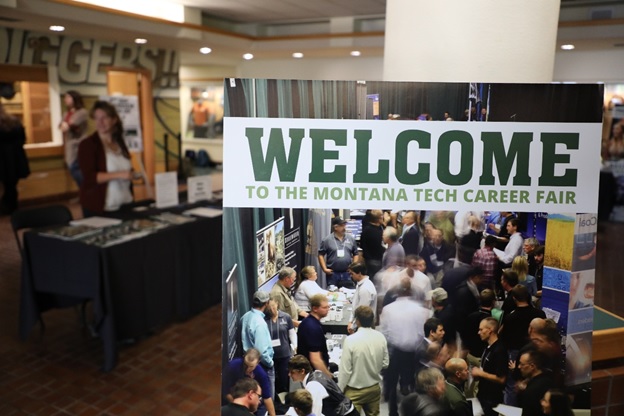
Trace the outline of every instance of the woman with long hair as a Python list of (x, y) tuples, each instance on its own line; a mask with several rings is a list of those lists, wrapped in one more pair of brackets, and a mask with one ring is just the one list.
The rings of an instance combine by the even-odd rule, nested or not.
[(563, 391), (559, 389), (551, 389), (546, 392), (541, 400), (542, 409), (545, 415), (556, 416), (573, 416), (574, 414), (572, 410), (570, 399), (568, 395)]
[(80, 201), (85, 217), (101, 213), (105, 211), (116, 211), (123, 205), (132, 202), (131, 183), (133, 176), (129, 150), (123, 137), (123, 128), (121, 120), (114, 106), (106, 101), (96, 101), (91, 111), (91, 116), (94, 120), (96, 125), (96, 131), (80, 143), (78, 155), (78, 161), (83, 178), (83, 182), (80, 188)]
[(18, 119), (6, 111), (0, 102), (0, 181), (2, 182), (4, 190), (0, 202), (0, 214), (10, 214), (17, 209), (18, 199), (18, 195), (17, 184), (19, 179), (26, 178), (30, 172), (28, 161), (23, 147), (25, 143), (26, 139), (24, 127)]
[(518, 276), (518, 283), (527, 287), (529, 293), (532, 297), (536, 297), (537, 293), (537, 284), (534, 276), (528, 275), (528, 263), (527, 259), (523, 256), (516, 256), (512, 263), (512, 270), (516, 272)]
[(63, 133), (65, 156), (65, 161), (71, 175), (79, 188), (82, 181), (82, 177), (77, 158), (79, 143), (86, 136), (88, 121), (88, 113), (84, 106), (83, 98), (80, 93), (74, 90), (69, 90), (64, 95), (63, 100), (67, 110), (63, 115), (59, 128)]
[(316, 270), (313, 266), (305, 266), (300, 273), (294, 288), (295, 293), (294, 297), (295, 301), (300, 308), (306, 311), (310, 311), (309, 299), (316, 294), (321, 294), (326, 295), (330, 292), (321, 288), (316, 281), (318, 277)]

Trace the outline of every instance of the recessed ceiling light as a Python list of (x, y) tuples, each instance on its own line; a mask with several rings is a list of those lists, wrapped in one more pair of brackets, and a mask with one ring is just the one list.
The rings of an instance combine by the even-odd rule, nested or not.
[(243, 55), (243, 59), (248, 60), (249, 60), (253, 59), (254, 55), (250, 53), (246, 53)]
[(208, 47), (203, 47), (199, 49), (200, 53), (205, 54), (210, 54), (212, 51), (212, 49)]
[(304, 54), (300, 52), (296, 52), (292, 54), (292, 57), (298, 59), (300, 59), (304, 57)]
[(60, 25), (51, 25), (49, 28), (49, 30), (56, 32), (61, 32), (65, 30), (65, 27)]
[(146, 44), (148, 42), (147, 39), (141, 38), (137, 38), (133, 41), (137, 44)]
[(571, 44), (563, 44), (565, 45), (561, 45), (561, 49), (564, 50), (571, 50), (575, 49), (575, 45)]
[(352, 56), (357, 57), (361, 55), (361, 52), (357, 50), (353, 50), (355, 51), (351, 51), (350, 54)]

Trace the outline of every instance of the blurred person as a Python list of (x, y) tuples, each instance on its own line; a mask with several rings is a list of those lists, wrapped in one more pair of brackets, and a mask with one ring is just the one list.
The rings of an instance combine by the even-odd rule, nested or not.
[(88, 112), (84, 107), (83, 99), (80, 93), (74, 90), (68, 90), (63, 97), (63, 101), (67, 109), (62, 118), (59, 128), (63, 134), (65, 162), (72, 177), (80, 189), (82, 181), (82, 176), (78, 161), (78, 148), (81, 140), (86, 136), (89, 116)]
[(357, 329), (355, 317), (355, 310), (360, 306), (369, 306), (376, 314), (377, 308), (377, 292), (373, 283), (366, 274), (366, 265), (362, 262), (355, 262), (348, 266), (348, 270), (352, 278), (357, 283), (352, 301), (352, 306), (353, 310), (351, 318), (347, 328), (349, 334), (354, 333)]
[(232, 402), (229, 403), (221, 408), (221, 416), (247, 416), (255, 414), (260, 404), (260, 398), (262, 394), (262, 390), (258, 383), (253, 379), (245, 377), (238, 380), (232, 388), (230, 393), (233, 398)]
[(624, 158), (624, 127), (621, 122), (613, 124), (612, 130), (612, 134), (608, 142), (607, 147), (607, 155), (609, 160), (618, 160)]
[(24, 146), (26, 139), (25, 130), (18, 118), (8, 113), (0, 102), (0, 180), (4, 188), (2, 198), (0, 201), (0, 214), (11, 214), (17, 209), (18, 203), (18, 190), (17, 185), (20, 179), (26, 178), (30, 174), (30, 170), (28, 161)]
[(443, 238), (447, 245), (454, 247), (456, 238), (455, 235), (455, 227), (451, 221), (451, 217), (454, 217), (454, 213), (450, 211), (432, 211), (429, 217), (429, 221), (436, 229), (441, 230), (443, 234)]
[(503, 344), (498, 339), (498, 332), (499, 326), (497, 320), (490, 317), (482, 320), (479, 326), (479, 337), (488, 344), (487, 345), (481, 357), (481, 366), (472, 368), (472, 376), (479, 378), (479, 384), (477, 396), (482, 406), (485, 416), (497, 416), (497, 412), (493, 410), (497, 405), (503, 402), (503, 394), (505, 382), (508, 371), (508, 356)]
[(426, 275), (429, 279), (431, 284), (431, 288), (434, 289), (438, 287), (440, 287), (441, 282), (441, 278), (437, 282), (435, 276), (427, 270), (427, 264), (425, 260), (421, 257), (417, 256), (416, 264), (417, 270)]
[(515, 309), (516, 305), (511, 295), (511, 291), (518, 283), (518, 276), (516, 272), (510, 269), (505, 269), (502, 273), (500, 280), (502, 289), (504, 294), (504, 300), (501, 308), (503, 312), (503, 316), (502, 319), (504, 319), (505, 315), (508, 315)]
[(442, 281), (444, 273), (444, 267), (447, 261), (453, 257), (454, 253), (454, 246), (451, 246), (444, 240), (442, 231), (438, 229), (432, 229), (430, 233), (431, 237), (431, 241), (425, 244), (419, 255), (425, 260), (427, 266), (427, 270), (434, 274), (436, 281)]
[(455, 293), (451, 300), (456, 319), (456, 326), (463, 340), (465, 340), (467, 319), (470, 314), (479, 310), (480, 300), (480, 294), (478, 288), (482, 278), (483, 271), (479, 268), (474, 268), (470, 267), (467, 279), (460, 283), (456, 288)]
[(441, 320), (442, 324), (443, 324), (445, 333), (443, 338), (443, 342), (453, 348), (455, 347), (457, 334), (456, 332), (457, 328), (456, 316), (452, 305), (448, 300), (448, 293), (442, 288), (437, 288), (432, 291), (431, 297), (433, 313), (433, 316)]
[(573, 413), (570, 396), (560, 389), (549, 389), (544, 395), (540, 402), (544, 414), (552, 416), (574, 416), (574, 411)]
[(473, 257), (476, 251), (481, 248), (481, 241), (483, 236), (481, 226), (481, 221), (476, 215), (470, 215), (468, 218), (469, 229), (460, 237), (458, 237), (457, 248), (457, 258), (458, 262), (469, 265), (472, 263)]
[(541, 299), (542, 294), (544, 263), (544, 253), (545, 251), (544, 246), (539, 245), (534, 251), (535, 267), (535, 275), (534, 273), (537, 288), (537, 292), (536, 296)]
[(307, 358), (302, 355), (295, 355), (289, 362), (289, 375), (294, 382), (301, 382), (303, 386), (312, 395), (312, 413), (316, 415), (331, 416), (356, 416), (360, 414), (357, 411), (349, 398), (345, 396), (337, 384), (330, 375), (318, 370), (314, 370)]
[(355, 333), (350, 335), (344, 340), (339, 368), (338, 385), (347, 397), (349, 397), (359, 413), (362, 408), (367, 416), (378, 416), (380, 411), (381, 386), (381, 371), (389, 366), (389, 357), (387, 341), (383, 334), (373, 329), (373, 325), (375, 317), (373, 310), (367, 306), (360, 306), (354, 312), (358, 329)]
[(260, 354), (258, 350), (251, 348), (245, 352), (244, 356), (239, 358), (235, 358), (228, 363), (223, 372), (222, 395), (226, 402), (233, 402), (235, 398), (230, 392), (239, 379), (248, 378), (255, 380), (261, 388), (261, 395), (263, 402), (259, 407), (263, 404), (270, 416), (275, 416), (275, 409), (271, 394), (271, 383), (269, 378), (263, 368), (259, 365), (260, 359)]
[(305, 266), (301, 271), (294, 290), (295, 292), (294, 299), (300, 309), (307, 312), (310, 310), (310, 306), (309, 301), (311, 297), (317, 294), (328, 296), (330, 292), (320, 287), (317, 282), (318, 275), (314, 266)]
[(383, 211), (379, 210), (369, 210), (362, 221), (362, 231), (359, 243), (362, 250), (361, 256), (365, 263), (370, 276), (373, 277), (378, 273), (382, 266), (382, 260), (385, 250), (383, 243), (383, 231), (385, 227), (383, 220)]
[(465, 360), (458, 358), (450, 358), (445, 365), (445, 371), (447, 375), (446, 382), (446, 387), (443, 401), (447, 409), (446, 411), (448, 416), (473, 416), (472, 402), (468, 401), (464, 393), (465, 384), (469, 378), (469, 367)]
[(296, 280), (296, 274), (295, 270), (289, 267), (283, 267), (278, 274), (278, 280), (272, 288), (270, 293), (271, 297), (277, 304), (278, 309), (284, 312), (290, 316), (295, 326), (299, 325), (299, 317), (305, 318), (307, 316), (307, 312), (300, 308), (294, 299), (292, 294), (291, 289)]
[[(529, 341), (528, 337), (530, 324), (535, 318), (541, 318), (545, 320), (546, 316), (544, 312), (531, 306), (531, 299), (526, 287), (518, 284), (511, 291), (511, 296), (516, 305), (514, 310), (510, 314), (503, 316), (503, 321), (499, 333), (500, 338), (507, 350), (510, 363), (515, 362), (522, 347)], [(507, 378), (504, 399), (504, 403), (512, 406), (516, 405), (515, 379), (513, 373), (509, 373)]]
[(383, 232), (383, 241), (387, 247), (382, 259), (382, 269), (386, 269), (390, 267), (397, 267), (402, 268), (405, 264), (405, 252), (403, 246), (398, 243), (399, 236), (396, 229), (393, 227), (387, 226)]
[(265, 320), (268, 326), (274, 353), (273, 357), (275, 373), (275, 396), (281, 392), (285, 392), (289, 391), (288, 362), (296, 350), (298, 338), (293, 321), (288, 314), (278, 309), (277, 301), (272, 297), (268, 306), (265, 310)]
[(384, 390), (388, 397), (390, 416), (396, 416), (398, 412), (397, 384), (400, 380), (400, 390), (404, 396), (414, 389), (414, 381), (417, 365), (417, 351), (419, 346), (423, 341), (425, 324), (429, 315), (429, 311), (411, 298), (412, 294), (410, 285), (404, 285), (399, 292), (396, 301), (384, 307), (380, 319), (380, 330), (387, 340), (390, 357), (390, 363), (384, 378)]
[(422, 370), (417, 377), (418, 392), (411, 394), (404, 398), (401, 404), (401, 416), (446, 416), (448, 414), (442, 403), (446, 388), (445, 380), (441, 371), (436, 368), (430, 368)]
[(526, 258), (522, 256), (518, 256), (514, 258), (511, 269), (516, 272), (518, 276), (518, 283), (526, 287), (531, 298), (537, 296), (537, 284), (534, 276), (528, 274), (528, 262)]
[(355, 287), (348, 271), (348, 266), (352, 263), (358, 261), (358, 249), (357, 244), (354, 238), (350, 233), (346, 233), (345, 220), (339, 216), (332, 219), (332, 232), (321, 241), (318, 252), (319, 263), (323, 271), (327, 277), (327, 284), (340, 287), (344, 286), (350, 288)]
[(122, 205), (133, 202), (133, 196), (131, 190), (133, 175), (129, 151), (123, 136), (123, 127), (122, 122), (114, 106), (106, 101), (96, 101), (90, 113), (96, 124), (96, 132), (81, 141), (78, 150), (78, 162), (82, 176), (82, 182), (80, 188), (80, 201), (85, 217), (100, 214), (106, 211), (118, 211)]

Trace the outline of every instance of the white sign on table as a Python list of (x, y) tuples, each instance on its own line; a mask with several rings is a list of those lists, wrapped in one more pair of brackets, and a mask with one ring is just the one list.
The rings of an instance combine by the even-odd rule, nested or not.
[(177, 180), (177, 172), (166, 172), (164, 173), (158, 173), (155, 175), (156, 193), (156, 208), (164, 208), (174, 206), (179, 204)]
[(194, 203), (203, 200), (212, 200), (212, 188), (211, 179), (209, 175), (203, 175), (201, 176), (189, 177), (187, 183), (187, 187), (188, 203)]

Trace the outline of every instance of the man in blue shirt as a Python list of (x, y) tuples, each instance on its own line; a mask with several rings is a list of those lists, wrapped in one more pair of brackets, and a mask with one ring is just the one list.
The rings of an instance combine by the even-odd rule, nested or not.
[(264, 291), (256, 291), (253, 296), (252, 309), (243, 315), (241, 319), (241, 333), (243, 348), (244, 351), (254, 348), (260, 352), (260, 364), (267, 373), (271, 381), (271, 398), (273, 394), (275, 377), (273, 357), (274, 353), (271, 341), (271, 336), (267, 325), (264, 319), (265, 315), (264, 312), (268, 305), (270, 298), (269, 293)]

